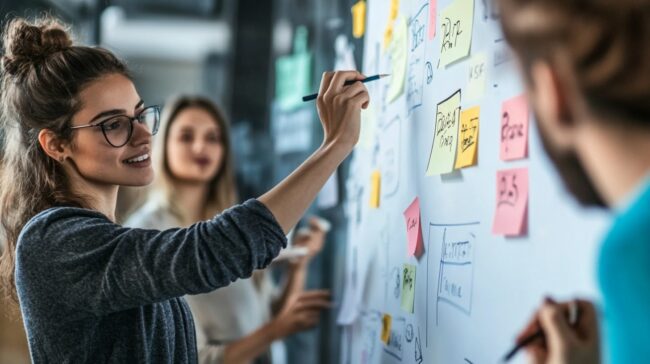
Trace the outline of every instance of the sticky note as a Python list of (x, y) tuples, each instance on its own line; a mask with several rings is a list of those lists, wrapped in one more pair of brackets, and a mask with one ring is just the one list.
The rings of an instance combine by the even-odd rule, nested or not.
[(367, 109), (361, 111), (361, 115), (360, 134), (357, 146), (367, 149), (371, 148), (373, 144), (375, 136), (377, 120), (377, 115), (375, 107), (373, 103), (369, 104)]
[(405, 311), (409, 313), (413, 313), (414, 309), (415, 280), (416, 278), (416, 266), (408, 264), (404, 264), (403, 267), (402, 292), (401, 297), (401, 308)]
[(477, 161), (477, 153), (479, 133), (479, 123), (480, 107), (476, 106), (466, 110), (461, 111), (460, 120), (460, 125), (458, 139), (458, 148), (455, 165), (455, 169), (476, 165)]
[(356, 38), (362, 38), (365, 32), (366, 10), (366, 1), (362, 0), (353, 5), (351, 9), (352, 15), (353, 25), (352, 30), (353, 28), (353, 36)]
[(407, 239), (408, 243), (407, 248), (408, 255), (421, 256), (423, 249), (423, 242), (421, 224), (421, 217), (419, 200), (417, 196), (404, 212), (405, 224), (406, 222)]
[(388, 92), (387, 95), (387, 100), (389, 103), (393, 101), (403, 93), (405, 80), (407, 61), (407, 23), (403, 16), (397, 19), (396, 21), (392, 40), (389, 46), (389, 52), (391, 63), (391, 74)]
[(446, 66), (451, 63), (469, 55), (471, 44), (473, 26), (474, 0), (454, 0), (452, 3), (442, 10), (440, 21), (440, 31), (439, 35), (440, 41), (440, 62), (439, 66)]
[(434, 38), (436, 31), (437, 4), (437, 0), (430, 0), (429, 3), (429, 18), (428, 39), (431, 39), (430, 40)]
[(527, 234), (527, 227), (528, 193), (529, 189), (528, 180), (528, 172), (527, 168), (518, 168), (498, 171), (496, 182), (496, 208), (492, 230), (494, 234), (501, 235), (516, 236)]
[(469, 65), (469, 77), (466, 91), (464, 95), (465, 100), (477, 100), (483, 97), (485, 91), (485, 87), (487, 75), (487, 58), (485, 53), (479, 53), (471, 57)]
[(381, 176), (379, 171), (374, 171), (371, 175), (370, 201), (370, 207), (375, 208), (379, 208), (380, 200), (380, 194)]
[(398, 15), (399, 11), (399, 5), (400, 1), (398, 0), (391, 0), (390, 7), (389, 18), (391, 21), (396, 19)]
[(444, 174), (453, 171), (456, 153), (457, 151), (458, 135), (460, 120), (460, 111), (461, 93), (459, 89), (449, 97), (441, 102), (437, 105), (434, 138), (431, 149), (426, 175)]
[(392, 322), (392, 319), (390, 315), (385, 313), (382, 317), (382, 322), (381, 341), (385, 344), (387, 345), (390, 338), (390, 334)]
[(501, 121), (501, 135), (500, 158), (503, 160), (510, 160), (526, 158), (528, 154), (528, 134), (529, 116), (528, 105), (524, 94), (512, 98), (503, 102), (502, 106)]
[(383, 48), (386, 49), (392, 41), (393, 33), (393, 26), (394, 22), (397, 18), (399, 11), (399, 0), (391, 0), (388, 23), (385, 29), (384, 34)]
[(392, 40), (393, 32), (393, 26), (391, 22), (386, 28), (384, 32), (384, 36), (382, 44), (383, 45), (383, 49), (387, 49), (390, 44)]

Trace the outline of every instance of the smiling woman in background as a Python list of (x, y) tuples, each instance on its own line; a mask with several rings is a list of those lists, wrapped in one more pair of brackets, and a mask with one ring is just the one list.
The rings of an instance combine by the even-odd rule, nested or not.
[[(219, 213), (237, 202), (229, 128), (222, 112), (210, 100), (200, 97), (181, 96), (165, 104), (160, 131), (155, 144), (156, 178), (150, 200), (130, 217), (125, 225), (133, 227), (164, 229), (188, 226)], [(311, 253), (295, 262), (287, 262), (287, 275), (283, 290), (278, 290), (265, 270), (256, 270), (250, 279), (243, 279), (210, 293), (186, 297), (192, 311), (196, 327), (199, 362), (203, 364), (214, 363), (271, 363), (269, 348), (273, 342), (295, 332), (310, 328), (317, 324), (320, 312), (324, 307), (319, 303), (327, 297), (327, 291), (302, 292), (309, 259), (319, 252), (324, 242), (324, 232), (314, 219), (310, 231), (297, 234), (293, 245), (306, 246)]]

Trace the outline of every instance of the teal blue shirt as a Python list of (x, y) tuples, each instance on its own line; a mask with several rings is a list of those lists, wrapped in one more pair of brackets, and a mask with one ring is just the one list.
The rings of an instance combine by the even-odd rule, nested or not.
[(609, 357), (607, 361), (612, 364), (645, 362), (650, 359), (650, 183), (646, 183), (637, 198), (627, 209), (618, 214), (600, 250), (598, 265), (598, 278), (603, 297), (604, 317), (604, 341), (607, 347), (605, 351)]

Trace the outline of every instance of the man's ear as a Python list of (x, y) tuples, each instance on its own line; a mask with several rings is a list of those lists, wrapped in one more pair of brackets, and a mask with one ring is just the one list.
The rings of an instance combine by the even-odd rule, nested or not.
[(69, 151), (68, 144), (59, 138), (52, 130), (48, 129), (42, 129), (38, 135), (39, 144), (46, 154), (53, 159), (62, 163), (68, 157)]
[(563, 79), (556, 69), (552, 68), (546, 61), (536, 61), (530, 68), (530, 79), (532, 84), (529, 87), (529, 96), (538, 122), (551, 140), (553, 144), (562, 149), (571, 147), (574, 143), (574, 138), (577, 127), (577, 122), (573, 108), (574, 102), (569, 99), (572, 94), (569, 89), (569, 80)]

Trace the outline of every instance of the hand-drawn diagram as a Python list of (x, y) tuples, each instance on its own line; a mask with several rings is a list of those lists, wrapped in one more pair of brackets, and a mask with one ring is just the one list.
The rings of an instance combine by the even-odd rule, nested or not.
[(441, 255), (440, 259), (436, 295), (436, 326), (439, 320), (440, 303), (450, 306), (469, 316), (471, 313), (473, 282), (474, 251), (476, 246), (476, 229), (480, 223), (475, 221), (470, 223), (446, 224), (429, 224), (429, 243), (441, 242)]

